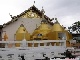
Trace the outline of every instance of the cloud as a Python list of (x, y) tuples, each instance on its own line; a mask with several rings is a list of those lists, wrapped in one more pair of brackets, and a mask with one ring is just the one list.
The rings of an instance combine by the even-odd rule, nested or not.
[[(50, 4), (49, 4), (49, 8), (46, 9), (46, 10), (51, 11), (52, 14), (51, 14), (48, 12), (52, 16), (55, 15), (60, 17), (60, 16), (72, 15), (77, 13), (80, 13), (80, 1), (79, 0), (55, 0), (55, 1), (53, 0), (53, 1), (51, 0), (51, 3), (49, 2)], [(51, 8), (49, 9), (49, 8)], [(53, 4), (52, 4), (53, 3)]]
[[(78, 0), (52, 0), (51, 3), (49, 2), (50, 3), (49, 6), (50, 9), (47, 8), (46, 10), (48, 11), (47, 14), (48, 15), (52, 18), (55, 17), (57, 17), (59, 21), (61, 24), (62, 25), (66, 26), (66, 27), (70, 26), (75, 22), (80, 20), (79, 15), (80, 17), (80, 1)], [(53, 4), (52, 5), (52, 3), (53, 3)]]
[(73, 23), (80, 20), (79, 15), (75, 14), (77, 15), (72, 15), (60, 17), (59, 20), (60, 18), (59, 22), (66, 27), (72, 26)]

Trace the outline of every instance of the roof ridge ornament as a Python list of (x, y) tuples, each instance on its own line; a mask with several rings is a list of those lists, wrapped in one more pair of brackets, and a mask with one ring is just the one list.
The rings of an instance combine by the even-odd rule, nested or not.
[(35, 4), (35, 0), (33, 5), (34, 7)]
[(55, 18), (56, 22), (54, 22), (59, 24), (59, 20), (58, 22), (57, 18)]
[(42, 19), (41, 23), (47, 23), (44, 17), (44, 14), (45, 12), (42, 5), (42, 10), (41, 11), (42, 15)]
[(11, 14), (9, 12), (10, 17), (13, 18)]
[(41, 9), (42, 15), (42, 20), (44, 20), (44, 14), (45, 12), (42, 5), (42, 11)]
[(41, 23), (43, 23), (47, 24), (47, 22), (44, 17), (44, 14), (45, 12), (42, 5), (42, 10), (41, 11), (42, 15), (42, 19)]
[(21, 23), (20, 27), (24, 27), (23, 23), (22, 25)]

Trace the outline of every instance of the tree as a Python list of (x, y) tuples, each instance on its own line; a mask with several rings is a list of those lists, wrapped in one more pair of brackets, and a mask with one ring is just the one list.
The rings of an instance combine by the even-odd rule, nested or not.
[(76, 31), (76, 33), (80, 33), (80, 21), (73, 23), (72, 26), (68, 27), (69, 32), (72, 32)]

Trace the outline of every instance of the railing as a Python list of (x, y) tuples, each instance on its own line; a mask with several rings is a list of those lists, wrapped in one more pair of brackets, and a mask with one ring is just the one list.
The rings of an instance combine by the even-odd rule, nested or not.
[(28, 44), (29, 43), (33, 44), (32, 45), (33, 48), (34, 46), (34, 44), (37, 43), (39, 48), (40, 46), (40, 44), (43, 43), (45, 47), (46, 46), (47, 46), (48, 43), (50, 47), (51, 45), (52, 47), (52, 43), (54, 43), (54, 46), (57, 46), (56, 43), (59, 43), (59, 46), (63, 46), (66, 47), (66, 41), (64, 40), (38, 40), (28, 41), (22, 40), (24, 41), (0, 41), (0, 43), (4, 43), (6, 49), (7, 47), (8, 49), (8, 44), (12, 44), (12, 48), (17, 46), (15, 46), (16, 43), (20, 43), (20, 47), (29, 47)]

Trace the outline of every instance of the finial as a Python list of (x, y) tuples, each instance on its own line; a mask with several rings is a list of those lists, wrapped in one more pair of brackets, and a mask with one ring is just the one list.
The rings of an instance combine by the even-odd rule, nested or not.
[(57, 19), (58, 18), (55, 18), (56, 22), (54, 23), (59, 23)]
[(33, 6), (35, 4), (35, 0), (34, 2)]
[(23, 20), (22, 22), (21, 20), (21, 24), (24, 24)]
[(21, 24), (26, 27), (27, 27), (24, 21), (22, 19)]
[(23, 23), (22, 25), (21, 23), (20, 27), (24, 27)]
[(42, 5), (42, 11), (41, 9), (42, 15), (42, 20), (44, 20), (44, 14), (45, 12)]
[(43, 10), (43, 5), (42, 8)]
[(9, 12), (9, 14), (12, 19), (12, 16)]
[(42, 8), (41, 12), (44, 14), (45, 12), (43, 8), (43, 5)]
[(57, 21), (57, 18), (54, 19)]

